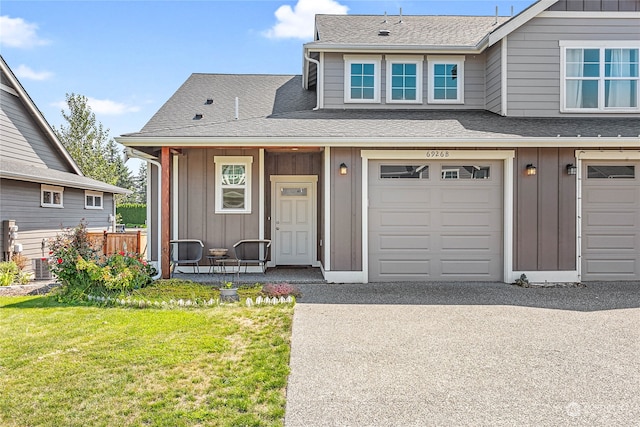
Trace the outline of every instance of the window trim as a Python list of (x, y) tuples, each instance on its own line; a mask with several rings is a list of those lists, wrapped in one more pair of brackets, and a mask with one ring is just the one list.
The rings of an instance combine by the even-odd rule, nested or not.
[[(215, 213), (220, 214), (251, 214), (251, 189), (252, 185), (251, 176), (251, 172), (253, 160), (253, 156), (214, 156), (215, 170)], [(245, 167), (246, 176), (244, 186), (223, 186), (222, 181), (222, 171), (223, 167), (229, 165), (240, 165)], [(239, 209), (223, 207), (223, 187), (232, 188), (244, 188), (244, 208)]]
[[(104, 193), (102, 192), (87, 190), (85, 190), (85, 209), (98, 210), (103, 210), (104, 208)], [(92, 197), (94, 205), (88, 205), (87, 202), (87, 197)], [(96, 197), (99, 197), (101, 202), (100, 206), (95, 206), (95, 201)]]
[[(380, 81), (381, 69), (382, 55), (343, 55), (344, 65), (344, 103), (380, 103)], [(374, 64), (374, 99), (351, 99), (351, 65), (355, 63), (368, 64)]]
[[(41, 184), (41, 207), (48, 208), (60, 208), (60, 209), (64, 208), (64, 198), (63, 200), (64, 187)], [(44, 192), (52, 192), (52, 200), (54, 200), (53, 193), (60, 193), (60, 204), (52, 203), (45, 203), (44, 198)]]
[[(393, 104), (422, 104), (423, 100), (423, 79), (424, 57), (415, 55), (405, 56), (388, 55), (385, 57), (386, 61), (386, 103)], [(395, 64), (412, 64), (416, 65), (416, 100), (396, 100), (392, 99), (392, 66)]]
[[(427, 55), (428, 71), (427, 73), (428, 77), (427, 82), (428, 92), (428, 104), (464, 104), (464, 68), (465, 56), (443, 56)], [(443, 64), (457, 64), (457, 91), (458, 97), (452, 100), (446, 99), (435, 99), (434, 92), (435, 88), (434, 75), (434, 66)]]
[[(589, 113), (593, 114), (610, 113), (632, 113), (640, 111), (640, 72), (638, 77), (634, 77), (628, 78), (637, 80), (636, 91), (637, 107), (604, 107), (604, 101), (605, 87), (604, 83), (607, 79), (604, 72), (605, 66), (604, 59), (605, 49), (639, 49), (640, 56), (640, 49), (637, 41), (613, 41), (609, 40), (599, 41), (589, 41), (559, 40), (560, 54), (560, 112), (567, 113)], [(593, 80), (598, 81), (598, 108), (568, 108), (566, 105), (567, 101), (566, 84), (567, 80), (566, 55), (568, 49), (599, 49), (599, 64), (600, 70), (598, 78)]]

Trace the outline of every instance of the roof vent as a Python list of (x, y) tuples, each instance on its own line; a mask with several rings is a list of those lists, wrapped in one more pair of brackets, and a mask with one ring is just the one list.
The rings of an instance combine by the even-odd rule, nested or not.
[(380, 36), (389, 36), (390, 34), (390, 30), (382, 29), (378, 32), (379, 37)]
[(199, 120), (203, 118), (203, 114), (201, 113), (196, 113), (193, 119), (195, 120)]
[(211, 98), (207, 98), (205, 104), (207, 105), (211, 105), (213, 103), (213, 99)]

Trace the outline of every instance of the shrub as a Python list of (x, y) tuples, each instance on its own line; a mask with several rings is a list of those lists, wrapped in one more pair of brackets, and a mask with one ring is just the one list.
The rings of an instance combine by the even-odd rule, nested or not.
[(120, 215), (119, 223), (127, 224), (134, 226), (140, 226), (146, 223), (146, 204), (126, 203), (119, 205), (116, 209), (117, 215)]
[(301, 294), (300, 290), (295, 286), (291, 284), (287, 283), (280, 283), (276, 284), (272, 283), (269, 283), (264, 285), (261, 292), (264, 296), (269, 297), (276, 297), (276, 298), (289, 296), (290, 295), (299, 298)]
[(20, 270), (24, 270), (26, 267), (28, 263), (28, 258), (20, 253), (15, 253), (12, 257), (11, 259), (17, 266)]
[(0, 286), (8, 286), (15, 282), (18, 277), (20, 271), (18, 267), (14, 261), (6, 261), (4, 262), (0, 262)]

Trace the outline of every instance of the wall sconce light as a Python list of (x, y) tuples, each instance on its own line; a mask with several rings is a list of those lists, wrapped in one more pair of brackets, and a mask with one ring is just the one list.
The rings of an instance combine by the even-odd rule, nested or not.
[(347, 175), (348, 171), (347, 165), (345, 163), (341, 163), (339, 167), (339, 171), (340, 175)]
[(528, 164), (526, 167), (526, 172), (527, 176), (535, 176), (537, 173), (537, 168), (532, 164)]
[(577, 173), (577, 167), (573, 164), (567, 164), (566, 169), (568, 175), (576, 175)]

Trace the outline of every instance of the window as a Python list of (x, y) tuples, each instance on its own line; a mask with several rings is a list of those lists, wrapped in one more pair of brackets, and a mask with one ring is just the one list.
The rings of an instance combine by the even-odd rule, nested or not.
[(587, 179), (631, 179), (635, 178), (635, 168), (633, 165), (625, 166), (599, 165), (594, 166), (587, 166)]
[(215, 213), (251, 213), (251, 166), (253, 159), (251, 156), (228, 157), (228, 156), (214, 156), (216, 175)]
[(380, 103), (380, 86), (379, 79), (381, 63), (381, 56), (362, 56), (344, 55), (345, 66), (344, 103)]
[(54, 186), (46, 185), (41, 185), (41, 206), (46, 207), (63, 208), (63, 187)]
[(611, 46), (594, 46), (592, 42), (569, 42), (562, 48), (562, 76), (563, 80), (562, 101), (562, 111), (597, 112), (607, 111), (612, 112), (638, 111), (639, 81), (639, 49), (625, 42), (610, 42)]
[(85, 209), (103, 209), (103, 193), (101, 192), (89, 191), (85, 191)]
[(464, 57), (454, 57), (428, 56), (428, 81), (429, 85), (428, 94), (428, 103), (460, 104), (464, 103)]
[(429, 179), (429, 165), (380, 165), (380, 179)]
[(386, 99), (387, 103), (422, 103), (422, 57), (405, 57), (387, 56), (386, 69), (387, 70)]
[(462, 180), (481, 179), (488, 179), (490, 176), (490, 166), (465, 165), (465, 166), (442, 166), (441, 176), (443, 180), (456, 179)]

